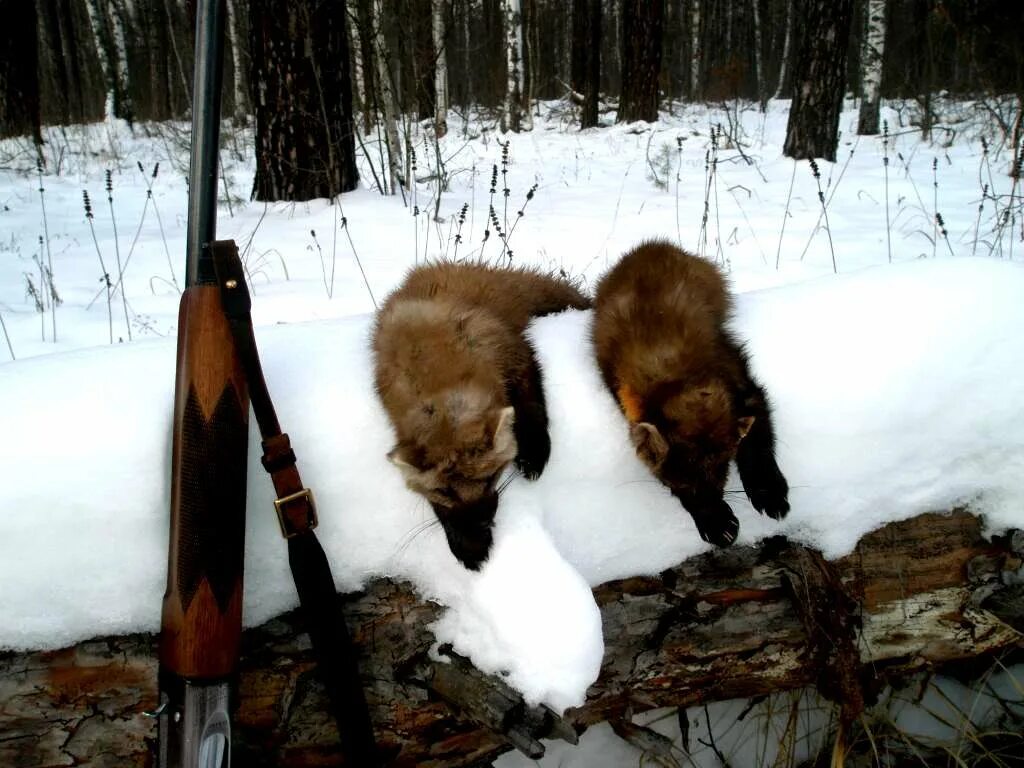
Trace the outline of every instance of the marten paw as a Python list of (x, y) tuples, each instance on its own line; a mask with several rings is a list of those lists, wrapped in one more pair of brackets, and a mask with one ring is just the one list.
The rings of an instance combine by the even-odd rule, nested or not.
[(785, 517), (790, 508), (788, 500), (788, 483), (776, 464), (773, 461), (770, 465), (760, 468), (754, 477), (744, 477), (744, 488), (751, 503), (758, 512), (776, 520), (780, 520)]
[(516, 423), (519, 428), (517, 436), (518, 452), (515, 461), (516, 467), (527, 479), (534, 480), (541, 475), (549, 459), (551, 447), (550, 440), (546, 427), (541, 424), (531, 424), (528, 419)]
[(739, 534), (739, 522), (727, 504), (723, 502), (721, 508), (708, 512), (695, 514), (691, 513), (700, 535), (703, 540), (717, 547), (727, 547), (734, 543)]

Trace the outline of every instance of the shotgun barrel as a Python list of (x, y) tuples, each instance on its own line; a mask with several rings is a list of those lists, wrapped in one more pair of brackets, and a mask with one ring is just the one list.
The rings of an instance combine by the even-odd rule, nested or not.
[(225, 0), (198, 0), (197, 7), (192, 143), (188, 216), (186, 286), (179, 308), (172, 458), (171, 511), (167, 588), (163, 601), (159, 653), (159, 768), (228, 768), (231, 754), (231, 689), (238, 659), (241, 630), (249, 400), (245, 378), (222, 307), (208, 246), (215, 238), (218, 146)]

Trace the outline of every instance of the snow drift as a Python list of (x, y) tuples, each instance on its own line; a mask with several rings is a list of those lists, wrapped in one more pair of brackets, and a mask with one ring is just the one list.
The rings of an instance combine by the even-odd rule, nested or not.
[[(536, 483), (517, 478), (503, 495), (491, 559), (480, 573), (467, 572), (453, 558), (426, 502), (405, 489), (398, 472), (385, 458), (393, 435), (373, 392), (368, 344), (369, 318), (257, 328), (268, 384), (321, 510), (320, 535), (341, 590), (350, 590), (379, 575), (414, 581), (423, 596), (449, 606), (434, 632), (487, 671), (503, 671), (531, 702), (544, 701), (559, 709), (580, 702), (599, 670), (602, 651), (600, 617), (587, 586), (635, 574), (656, 573), (706, 548), (689, 517), (633, 456), (624, 421), (600, 381), (588, 340), (589, 313), (572, 312), (538, 320), (531, 330), (545, 374), (553, 446), (551, 464)], [(881, 523), (965, 503), (986, 516), (989, 528), (1024, 527), (1024, 437), (1018, 425), (1024, 413), (1024, 266), (984, 259), (947, 259), (884, 267), (738, 296), (735, 326), (774, 405), (781, 467), (790, 482), (792, 512), (781, 524), (757, 516), (733, 476), (727, 496), (741, 522), (740, 544), (780, 532), (838, 557)], [(0, 395), (5, 403), (0, 465), (5, 498), (0, 518), (0, 648), (57, 648), (94, 635), (157, 630), (165, 578), (174, 343), (166, 340), (43, 357), (0, 366)], [(272, 508), (270, 483), (250, 448), (244, 622), (255, 625), (297, 604)]]

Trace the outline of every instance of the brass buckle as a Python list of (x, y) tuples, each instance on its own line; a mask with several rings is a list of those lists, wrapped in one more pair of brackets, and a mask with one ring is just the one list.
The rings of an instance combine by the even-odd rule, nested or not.
[(304, 488), (297, 492), (274, 500), (274, 504), (283, 537), (289, 539), (298, 535), (299, 531), (293, 529), (287, 521), (284, 511), (285, 506), (304, 498), (308, 502), (309, 515), (307, 521), (307, 529), (311, 530), (317, 527), (318, 519), (315, 501), (312, 491), (308, 488)]

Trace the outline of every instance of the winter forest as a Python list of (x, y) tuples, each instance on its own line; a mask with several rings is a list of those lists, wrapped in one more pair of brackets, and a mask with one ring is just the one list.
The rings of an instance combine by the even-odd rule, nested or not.
[[(343, 606), (382, 764), (400, 766), (767, 768), (1024, 765), (1024, 349), (1024, 45), (1024, 4), (1013, 0), (219, 0), (224, 24), (216, 178), (216, 237), (238, 244), (267, 384), (320, 513), (318, 530)], [(177, 346), (184, 320), (196, 60), (197, 0), (0, 0), (0, 486), (0, 766), (157, 766), (158, 646), (168, 574)], [(552, 455), (538, 478), (510, 466), (502, 473), (490, 555), (477, 570), (457, 560), (430, 505), (403, 480), (395, 433), (374, 378), (375, 316), (412, 268), (437, 262), (537, 269), (577, 288), (587, 302), (627, 251), (656, 239), (715, 266), (733, 298), (728, 323), (772, 409), (775, 457), (788, 482), (788, 515), (772, 520), (751, 495), (737, 452), (722, 495), (738, 522), (734, 544), (715, 547), (645, 460), (626, 401), (595, 361), (595, 309), (573, 309), (533, 319), (524, 333), (540, 372)], [(252, 417), (241, 471), (244, 577), (237, 585), (243, 630), (232, 665), (231, 749), (234, 766), (340, 766), (346, 761), (301, 616)]]

